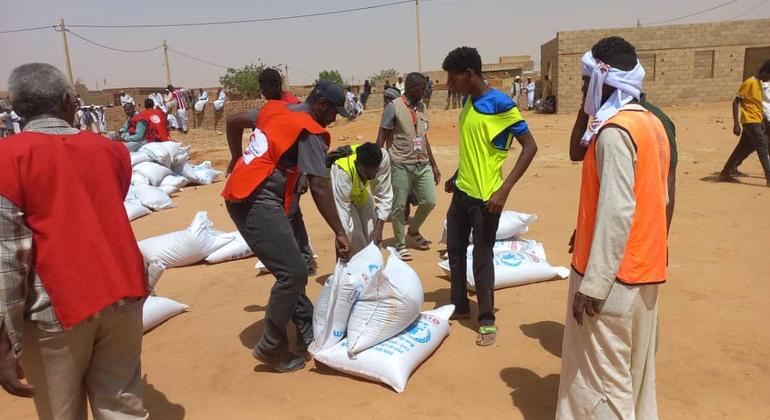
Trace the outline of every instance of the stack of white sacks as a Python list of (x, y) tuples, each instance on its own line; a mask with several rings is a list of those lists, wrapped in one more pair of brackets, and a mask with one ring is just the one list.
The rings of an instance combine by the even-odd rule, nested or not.
[(223, 172), (212, 169), (210, 161), (206, 161), (198, 165), (189, 164), (189, 147), (183, 147), (180, 143), (169, 141), (149, 143), (136, 152), (131, 153), (131, 162), (133, 171), (130, 188), (124, 203), (129, 220), (133, 220), (155, 211), (159, 211), (175, 205), (169, 196), (180, 191), (182, 187), (192, 184), (209, 185), (221, 176)]
[[(138, 245), (148, 269), (150, 287), (154, 289), (161, 275), (167, 268), (178, 267), (194, 264), (204, 261), (211, 263), (216, 263), (248, 257), (253, 254), (246, 243), (238, 232), (225, 232), (215, 229), (206, 212), (201, 211), (196, 214), (190, 226), (186, 229), (153, 237), (140, 241)], [(150, 296), (144, 304), (144, 330), (147, 331), (174, 316), (187, 310), (187, 306), (167, 298), (155, 296)]]
[[(548, 263), (543, 245), (536, 241), (522, 238), (521, 235), (527, 232), (530, 224), (537, 220), (536, 215), (507, 210), (501, 214), (500, 221), (496, 235), (496, 241), (493, 251), (493, 257), (495, 277), (495, 289), (503, 288), (568, 277), (570, 271), (565, 267), (553, 266)], [(467, 252), (467, 279), (469, 287), (472, 291), (475, 287), (473, 271), (473, 245), (469, 245)], [(444, 260), (438, 264), (445, 273), (450, 274), (449, 260)], [(442, 242), (446, 243), (446, 220)]]
[(345, 263), (338, 263), (333, 274), (326, 282), (316, 303), (313, 322), (315, 340), (308, 349), (316, 360), (335, 369), (357, 376), (385, 383), (398, 392), (403, 392), (410, 374), (435, 351), (449, 332), (449, 318), (454, 311), (454, 306), (448, 305), (431, 311), (421, 312), (423, 297), (422, 285), (417, 273), (395, 255), (395, 250), (389, 248), (390, 254), (386, 265), (379, 249), (374, 245), (370, 245)]

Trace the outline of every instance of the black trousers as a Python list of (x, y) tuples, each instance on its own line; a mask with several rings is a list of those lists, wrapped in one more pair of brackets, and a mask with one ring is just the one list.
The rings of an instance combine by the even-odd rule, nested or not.
[(749, 123), (742, 126), (743, 130), (737, 145), (725, 164), (724, 171), (727, 172), (737, 169), (746, 158), (752, 153), (756, 151), (765, 174), (766, 179), (770, 180), (770, 159), (767, 134), (764, 131), (761, 123)]
[(494, 306), (494, 287), (495, 279), (494, 274), (493, 251), (500, 215), (488, 212), (483, 201), (471, 197), (456, 188), (447, 214), (447, 248), (451, 273), (451, 303), (456, 306), (456, 314), (466, 313), (470, 311), (467, 289), (467, 250), (469, 243), (469, 235), (473, 232), (473, 272), (479, 309), (478, 320), (480, 326), (493, 326), (495, 321)]
[(227, 209), (238, 230), (254, 253), (272, 274), (277, 278), (271, 291), (266, 311), (263, 335), (257, 345), (262, 352), (271, 355), (279, 355), (288, 351), (287, 327), (290, 320), (296, 324), (298, 339), (298, 347), (305, 347), (313, 341), (312, 321), (313, 306), (305, 293), (308, 276), (307, 266), (295, 240), (292, 228), (281, 204), (269, 201), (244, 201), (242, 202), (226, 202)]
[(293, 231), (296, 242), (299, 248), (307, 267), (309, 268), (314, 266), (313, 250), (310, 244), (309, 238), (304, 221), (300, 206), (300, 193), (295, 192), (289, 214), (288, 215), (288, 219)]

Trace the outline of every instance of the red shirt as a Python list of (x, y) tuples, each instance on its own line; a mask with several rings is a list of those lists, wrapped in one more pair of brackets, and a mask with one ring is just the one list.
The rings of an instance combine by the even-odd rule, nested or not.
[(291, 93), (285, 90), (282, 94), (281, 100), (290, 104), (300, 104), (301, 102), (298, 98)]

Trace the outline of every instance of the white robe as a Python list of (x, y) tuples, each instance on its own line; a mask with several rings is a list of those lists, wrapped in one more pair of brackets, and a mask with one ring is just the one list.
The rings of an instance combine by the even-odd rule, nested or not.
[(218, 96), (218, 99), (213, 102), (214, 107), (215, 111), (220, 111), (223, 109), (226, 99), (226, 95), (224, 91), (221, 91)]

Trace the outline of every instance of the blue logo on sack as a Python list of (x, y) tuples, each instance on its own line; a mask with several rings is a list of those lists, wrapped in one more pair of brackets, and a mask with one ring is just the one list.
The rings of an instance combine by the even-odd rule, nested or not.
[(369, 272), (372, 273), (376, 272), (379, 268), (379, 266), (375, 264), (370, 264), (368, 267)]
[(428, 323), (420, 320), (416, 322), (409, 328), (407, 332), (412, 339), (418, 343), (424, 344), (430, 341), (432, 336), (430, 330)]
[(510, 253), (501, 254), (499, 257), (500, 262), (505, 265), (512, 267), (517, 267), (523, 263), (525, 259), (524, 255), (518, 252), (514, 252)]
[(338, 337), (342, 337), (343, 335), (343, 331), (339, 330), (333, 330), (333, 336)]

